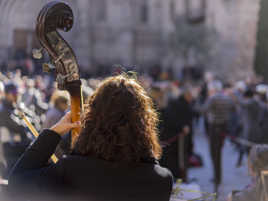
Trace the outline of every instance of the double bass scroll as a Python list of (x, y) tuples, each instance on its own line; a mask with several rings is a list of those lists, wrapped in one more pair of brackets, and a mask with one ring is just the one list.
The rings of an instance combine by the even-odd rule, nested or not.
[[(72, 10), (69, 5), (63, 2), (56, 1), (52, 1), (44, 6), (40, 12), (37, 19), (36, 26), (36, 33), (37, 37), (41, 44), (42, 48), (46, 50), (50, 58), (51, 62), (43, 65), (43, 71), (48, 72), (52, 71), (56, 73), (56, 79), (58, 86), (59, 90), (66, 90), (69, 92), (71, 99), (71, 112), (72, 122), (80, 121), (80, 114), (82, 109), (81, 84), (78, 65), (76, 57), (72, 49), (68, 43), (62, 37), (57, 30), (61, 30), (67, 32), (72, 28), (74, 16)], [(80, 128), (76, 128), (72, 130), (72, 138), (71, 147), (73, 147), (80, 132)], [(40, 57), (40, 51), (35, 51), (36, 57)]]

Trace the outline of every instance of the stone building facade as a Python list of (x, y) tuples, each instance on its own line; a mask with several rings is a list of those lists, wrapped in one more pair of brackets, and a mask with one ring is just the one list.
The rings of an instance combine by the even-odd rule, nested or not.
[[(164, 67), (174, 67), (177, 72), (186, 64), (180, 60), (181, 55), (175, 55), (169, 47), (170, 43), (169, 36), (174, 30), (174, 23), (173, 19), (174, 15), (185, 15), (185, 2), (190, 1), (195, 2), (192, 7), (198, 10), (198, 2), (204, 0), (101, 0), (63, 0), (72, 6), (75, 17), (75, 23), (73, 28), (70, 32), (62, 34), (74, 49), (81, 67), (90, 71), (95, 71), (98, 64), (109, 65), (116, 63), (128, 66), (136, 65), (142, 68), (158, 64)], [(253, 64), (258, 16), (259, 0), (245, 0), (241, 1), (227, 0), (206, 0), (206, 19), (204, 23), (216, 29), (219, 34), (219, 36), (213, 45), (213, 56), (211, 61), (204, 64), (205, 68), (227, 76), (231, 73), (232, 77), (241, 78), (253, 73)], [(34, 34), (35, 20), (41, 8), (49, 0), (0, 0), (0, 60), (5, 60), (15, 49), (24, 48), (30, 53), (32, 48), (39, 45)]]
[(207, 23), (215, 27), (219, 35), (215, 48), (215, 55), (213, 59), (213, 63), (211, 65), (211, 69), (219, 74), (223, 74), (227, 77), (241, 79), (250, 76), (254, 74), (254, 63), (256, 43), (256, 36), (257, 34), (260, 4), (260, 0), (245, 0), (241, 1), (229, 0), (209, 0), (207, 18), (208, 19)]

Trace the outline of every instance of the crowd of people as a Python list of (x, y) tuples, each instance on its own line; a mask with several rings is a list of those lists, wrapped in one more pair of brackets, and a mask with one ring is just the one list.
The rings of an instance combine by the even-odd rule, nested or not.
[[(268, 167), (264, 154), (268, 148), (264, 145), (255, 145), (268, 143), (268, 138), (266, 134), (268, 127), (266, 121), (268, 117), (268, 85), (252, 80), (240, 81), (232, 83), (227, 83), (208, 73), (202, 79), (192, 82), (172, 79), (168, 72), (160, 72), (152, 75), (144, 73), (140, 75), (132, 72), (122, 73), (130, 79), (135, 79), (152, 99), (156, 113), (152, 113), (152, 118), (157, 113), (159, 120), (156, 131), (152, 130), (151, 133), (158, 132), (160, 144), (163, 152), (161, 157), (156, 148), (157, 144), (152, 144), (154, 155), (150, 157), (159, 161), (160, 165), (169, 169), (173, 176), (173, 180), (181, 179), (185, 182), (190, 182), (187, 169), (196, 166), (202, 166), (202, 156), (195, 153), (194, 144), (194, 128), (198, 121), (203, 121), (206, 133), (209, 140), (209, 149), (214, 170), (213, 181), (216, 192), (222, 181), (221, 154), (226, 139), (230, 140), (238, 151), (237, 167), (241, 166), (244, 155), (249, 156), (250, 164), (255, 180), (250, 188), (254, 189), (234, 193), (227, 199), (235, 201), (249, 200), (244, 197), (252, 196), (252, 200), (260, 200), (254, 197), (261, 191), (265, 190), (260, 179), (261, 172)], [(30, 73), (25, 74), (17, 68), (0, 74), (0, 115), (0, 127), (6, 127), (9, 132), (1, 130), (0, 177), (6, 179), (17, 160), (34, 139), (24, 122), (19, 117), (18, 112), (22, 110), (38, 131), (53, 127), (68, 111), (70, 99), (67, 92), (58, 90), (53, 76), (47, 74), (41, 75)], [(91, 100), (92, 94), (101, 93), (99, 89), (103, 84), (103, 77), (84, 79), (82, 73), (82, 88), (85, 101)], [(134, 155), (141, 157), (138, 152), (147, 149), (137, 150), (129, 144), (130, 148), (125, 148), (130, 155), (128, 157), (117, 153), (106, 158), (106, 155), (97, 155), (109, 161), (109, 157), (116, 161), (121, 157), (127, 160), (133, 155), (133, 160), (139, 160)], [(88, 151), (99, 153), (103, 147), (97, 147), (93, 151), (81, 142), (79, 154), (84, 153), (81, 147), (87, 147)], [(122, 86), (130, 81), (126, 79), (122, 84), (123, 77), (117, 80)], [(122, 114), (119, 120), (125, 122), (124, 111), (119, 110)], [(159, 175), (169, 174), (165, 170), (159, 169)], [(130, 101), (122, 95), (120, 104), (125, 104), (123, 100)], [(118, 124), (122, 131), (131, 131)], [(113, 98), (115, 94), (111, 93), (105, 99)], [(165, 197), (171, 192), (165, 187)], [(114, 139), (109, 137), (119, 144), (120, 138)], [(93, 141), (102, 140), (95, 137), (91, 137)], [(108, 129), (109, 123), (108, 117), (105, 121)], [(89, 126), (90, 132), (98, 132)], [(134, 85), (139, 89), (139, 93), (143, 93), (139, 86)], [(149, 125), (153, 120), (146, 120)], [(113, 102), (115, 110), (117, 102)], [(111, 134), (115, 132), (111, 126)], [(115, 72), (120, 75), (120, 69)], [(157, 123), (156, 119), (151, 128)], [(265, 194), (261, 193), (262, 200)], [(106, 112), (107, 109), (98, 111)], [(146, 161), (150, 158), (146, 155)], [(153, 189), (159, 189), (158, 185)], [(129, 107), (126, 103), (125, 109)], [(252, 145), (254, 149), (250, 152)], [(85, 139), (90, 138), (85, 135)], [(123, 178), (118, 179), (123, 182)], [(118, 108), (123, 107), (119, 104)], [(105, 180), (104, 176), (101, 180)]]

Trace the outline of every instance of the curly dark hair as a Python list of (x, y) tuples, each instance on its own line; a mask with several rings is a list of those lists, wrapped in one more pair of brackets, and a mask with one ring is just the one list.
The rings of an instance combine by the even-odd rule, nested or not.
[(149, 159), (159, 159), (161, 155), (162, 151), (161, 147), (159, 143), (157, 126), (158, 122), (158, 116), (155, 109), (154, 110), (152, 99), (149, 97), (144, 89), (135, 78), (130, 77), (125, 74), (110, 77), (104, 80), (89, 99), (82, 122), (82, 130), (74, 149), (80, 154), (86, 156), (95, 156), (104, 160), (113, 161), (140, 162)]

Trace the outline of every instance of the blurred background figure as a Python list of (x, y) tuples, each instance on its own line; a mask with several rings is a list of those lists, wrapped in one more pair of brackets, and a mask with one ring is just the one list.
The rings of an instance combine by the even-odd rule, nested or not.
[(2, 81), (0, 81), (0, 102), (1, 104), (3, 97), (4, 99), (4, 85)]
[[(0, 180), (2, 179), (5, 169), (5, 164), (6, 166), (5, 159), (3, 153), (3, 149), (1, 135), (1, 129), (0, 132)], [(0, 104), (2, 104), (2, 100), (4, 97), (4, 85), (2, 81), (0, 81)]]
[(54, 92), (54, 93), (51, 97), (51, 102), (50, 100), (51, 106), (51, 108), (47, 111), (44, 123), (43, 124), (43, 128), (49, 128), (61, 119), (64, 115), (69, 106), (69, 95), (67, 92), (63, 91), (63, 92), (58, 90)]
[(210, 96), (207, 100), (205, 107), (205, 112), (207, 116), (208, 124), (208, 132), (210, 148), (210, 152), (214, 170), (214, 179), (213, 177), (214, 187), (215, 191), (218, 191), (218, 188), (221, 183), (222, 179), (222, 173), (221, 154), (224, 143), (225, 135), (229, 132), (228, 128), (230, 124), (231, 116), (232, 112), (234, 112), (235, 108), (234, 104), (231, 98), (225, 95), (223, 91), (223, 85), (219, 80), (215, 80), (208, 85), (208, 88)]
[(46, 101), (44, 95), (37, 84), (37, 86), (35, 86), (35, 82), (34, 80), (29, 78), (29, 79), (26, 80), (25, 83), (24, 93), (22, 94), (21, 101), (22, 102), (24, 103), (25, 107), (29, 108), (33, 111), (34, 111), (36, 115), (40, 116), (48, 110), (48, 104), (44, 101)]
[[(15, 122), (15, 120), (12, 115), (13, 112), (17, 103), (18, 95), (18, 90), (16, 85), (12, 83), (7, 83), (4, 87), (5, 95), (0, 107), (0, 117), (1, 115), (0, 122), (0, 126), (7, 128), (11, 133), (11, 142), (17, 141), (15, 140), (18, 139), (14, 137), (17, 136), (12, 134), (19, 134), (21, 142), (27, 144), (29, 141), (26, 135), (24, 127), (17, 122)], [(2, 118), (5, 117), (7, 118)]]
[[(250, 151), (248, 162), (249, 175), (251, 176), (252, 182), (243, 190), (238, 190), (240, 191), (235, 190), (229, 195), (228, 200), (229, 201), (264, 201), (268, 200), (268, 196), (267, 192), (268, 188), (268, 175), (264, 172), (268, 171), (268, 145), (255, 145)], [(263, 178), (261, 177), (264, 176)]]
[[(261, 123), (264, 116), (263, 117), (264, 112), (259, 100), (256, 98), (256, 94), (254, 88), (248, 88), (245, 92), (242, 101), (240, 102), (242, 109), (242, 115), (241, 117), (243, 126), (242, 137), (247, 140), (253, 143), (260, 143), (262, 138)], [(242, 161), (244, 153), (248, 154), (249, 152), (250, 147), (242, 145), (239, 154), (238, 163), (237, 161), (237, 166), (241, 166)]]
[[(268, 85), (264, 85), (263, 89), (261, 91), (260, 105), (262, 112), (261, 111), (260, 123), (261, 137), (260, 142), (266, 144), (268, 144), (268, 111), (268, 97), (267, 99), (268, 91)], [(257, 90), (258, 92), (258, 89)]]
[(2, 146), (3, 155), (4, 161), (2, 161), (1, 173), (2, 177), (6, 177), (9, 172), (5, 170), (10, 170), (13, 165), (29, 144), (31, 140), (27, 136), (25, 129), (21, 121), (16, 118), (13, 113), (14, 112), (18, 97), (18, 89), (16, 85), (12, 83), (7, 83), (4, 87), (5, 94), (0, 106), (0, 127), (5, 128), (7, 132), (3, 132), (3, 129), (1, 129), (0, 138), (1, 138), (0, 142)]
[[(49, 128), (59, 121), (65, 114), (69, 106), (70, 99), (69, 95), (67, 91), (61, 91), (57, 89), (55, 89), (50, 98), (50, 102), (49, 103), (50, 107), (46, 113), (45, 115), (45, 119), (42, 125), (42, 129)], [(57, 147), (55, 151), (56, 156), (59, 158), (71, 151), (70, 149), (71, 137), (70, 133), (62, 137), (62, 139)]]
[(191, 88), (184, 88), (181, 94), (178, 98), (172, 99), (168, 102), (167, 108), (163, 112), (162, 116), (163, 126), (162, 134), (161, 138), (164, 145), (164, 153), (162, 161), (162, 164), (167, 167), (171, 170), (175, 178), (182, 178), (186, 183), (188, 179), (187, 174), (188, 164), (188, 160), (190, 156), (193, 152), (193, 145), (192, 124), (195, 113), (192, 105), (193, 97), (191, 93)]
[(244, 111), (241, 104), (241, 101), (243, 101), (245, 92), (247, 90), (247, 86), (245, 82), (243, 81), (238, 81), (232, 86), (231, 87), (229, 95), (232, 99), (235, 105), (235, 111), (232, 112), (230, 126), (230, 132), (231, 142), (235, 145), (235, 149), (239, 151), (239, 157), (236, 164), (236, 167), (240, 168), (242, 164), (242, 160), (240, 152), (243, 152), (247, 147), (242, 145), (234, 140), (236, 138), (243, 138), (245, 139), (243, 133), (246, 125), (244, 125), (245, 123), (244, 119), (245, 117)]

